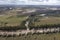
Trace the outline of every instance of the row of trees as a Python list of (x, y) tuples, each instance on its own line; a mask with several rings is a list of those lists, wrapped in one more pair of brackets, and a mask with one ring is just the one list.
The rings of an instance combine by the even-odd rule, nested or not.
[(5, 22), (0, 22), (0, 30), (11, 30), (9, 31), (13, 30), (17, 30), (21, 29), (19, 30), (26, 29), (25, 25), (25, 21), (24, 21), (22, 22), (21, 23), (21, 24), (17, 26), (7, 26), (8, 23), (7, 22), (3, 23)]
[(34, 25), (29, 26), (30, 29), (36, 28), (34, 29), (45, 28), (51, 28), (56, 27), (60, 27), (60, 24), (45, 24), (43, 25), (32, 26)]

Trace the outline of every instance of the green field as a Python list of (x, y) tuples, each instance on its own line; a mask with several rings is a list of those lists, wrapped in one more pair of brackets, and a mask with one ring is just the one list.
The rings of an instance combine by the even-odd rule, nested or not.
[(34, 24), (34, 26), (44, 25), (47, 24), (47, 25), (56, 24), (60, 24), (60, 17), (47, 17), (49, 18), (45, 17), (41, 17), (43, 18), (40, 18), (32, 24)]
[(0, 40), (60, 40), (60, 33), (54, 33), (52, 34), (39, 34), (27, 35), (22, 36), (18, 37), (0, 37)]
[[(7, 23), (6, 26), (17, 26), (22, 24), (23, 26), (22, 22), (25, 21), (26, 21), (27, 17), (28, 16), (18, 16), (14, 15), (16, 16), (3, 15), (4, 16), (0, 16), (0, 25), (1, 27), (6, 25), (4, 24)], [(36, 22), (35, 20), (34, 22), (31, 20), (33, 24), (31, 25), (36, 26), (38, 26), (48, 24), (48, 25), (51, 24), (60, 24), (60, 17), (54, 17), (48, 16), (48, 18), (46, 17), (39, 17)], [(34, 19), (34, 18), (33, 17), (33, 19)], [(30, 20), (30, 19), (29, 18), (29, 20)]]
[(26, 16), (15, 16), (3, 15), (5, 16), (0, 16), (0, 26), (4, 26), (4, 23), (7, 23), (6, 26), (17, 26), (21, 24), (22, 22), (26, 20)]

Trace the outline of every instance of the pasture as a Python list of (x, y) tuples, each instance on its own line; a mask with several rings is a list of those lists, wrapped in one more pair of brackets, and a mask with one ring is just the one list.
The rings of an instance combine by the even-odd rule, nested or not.
[(44, 17), (40, 18), (32, 24), (34, 24), (34, 26), (38, 26), (48, 24), (46, 25), (56, 24), (60, 24), (60, 17)]
[(3, 15), (5, 16), (0, 16), (0, 27), (4, 26), (6, 22), (6, 26), (17, 26), (21, 24), (22, 22), (26, 20), (26, 16), (15, 16)]
[(35, 34), (31, 35), (33, 34), (29, 35), (26, 35), (22, 36), (22, 35), (18, 37), (0, 37), (0, 40), (60, 40), (60, 33), (54, 33), (52, 34)]

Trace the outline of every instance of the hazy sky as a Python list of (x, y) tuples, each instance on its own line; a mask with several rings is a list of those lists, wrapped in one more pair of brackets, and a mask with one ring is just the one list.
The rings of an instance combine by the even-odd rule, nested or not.
[(0, 0), (0, 5), (4, 4), (8, 4), (21, 5), (60, 5), (60, 0)]

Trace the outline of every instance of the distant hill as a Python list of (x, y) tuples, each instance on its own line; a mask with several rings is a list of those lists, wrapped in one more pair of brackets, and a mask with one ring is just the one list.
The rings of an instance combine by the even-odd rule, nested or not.
[(27, 15), (38, 14), (42, 14), (40, 13), (50, 15), (52, 14), (55, 15), (55, 14), (60, 15), (60, 6), (59, 5), (55, 6), (57, 5), (54, 6), (50, 5), (0, 5), (0, 15), (4, 14), (5, 15)]

